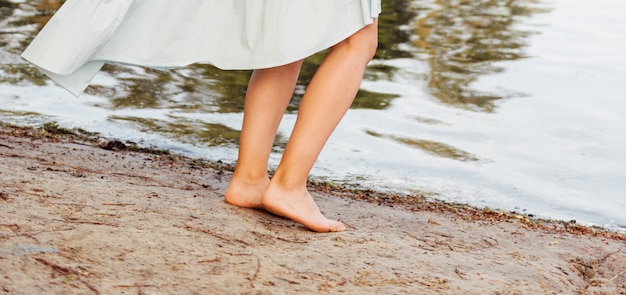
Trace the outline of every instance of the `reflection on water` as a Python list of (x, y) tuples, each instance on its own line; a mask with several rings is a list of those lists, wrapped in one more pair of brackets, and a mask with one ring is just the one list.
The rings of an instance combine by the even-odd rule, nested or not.
[[(413, 54), (405, 48), (401, 48), (401, 44), (406, 44), (412, 39), (412, 32), (407, 27), (417, 15), (417, 11), (413, 4), (414, 1), (398, 0), (387, 0), (382, 2), (383, 13), (379, 16), (379, 46), (375, 58), (379, 59), (412, 58)], [(388, 73), (392, 68), (385, 68), (384, 71)]]
[[(449, 0), (423, 1), (392, 0), (383, 2), (383, 13), (380, 17), (379, 49), (375, 59), (384, 60), (403, 58), (415, 58), (424, 52), (430, 68), (427, 76), (430, 92), (442, 102), (463, 108), (485, 111), (493, 111), (495, 100), (502, 98), (502, 94), (484, 93), (468, 87), (480, 75), (499, 71), (492, 62), (524, 58), (523, 49), (529, 32), (516, 30), (514, 26), (519, 17), (529, 17), (536, 13), (545, 12), (545, 8), (533, 8), (534, 0), (521, 0), (457, 1)], [(125, 67), (108, 65), (102, 70), (118, 77), (121, 72), (127, 72), (129, 76), (121, 79), (114, 89), (97, 86), (90, 87), (88, 93), (113, 97), (111, 107), (115, 109), (124, 108), (161, 108), (184, 109), (190, 112), (241, 112), (247, 83), (250, 71), (222, 71), (208, 65), (193, 65), (185, 69), (168, 71), (146, 70), (139, 74)], [(38, 12), (32, 16), (12, 19), (7, 25), (17, 27), (35, 23), (39, 30), (64, 1), (56, 0), (33, 1)], [(8, 74), (2, 77), (3, 82), (14, 83), (25, 80), (41, 85), (46, 81), (41, 74), (24, 64), (3, 64), (3, 70)], [(309, 58), (303, 66), (297, 89), (288, 111), (295, 111), (305, 88), (326, 53), (322, 52)], [(352, 108), (386, 109), (395, 95), (361, 90)], [(398, 67), (378, 64), (368, 68), (366, 79), (393, 79)], [(4, 0), (0, 0), (0, 14), (4, 20), (12, 15), (18, 4)], [(22, 40), (21, 46), (3, 47), (10, 52), (19, 54), (35, 34)], [(178, 97), (178, 102), (171, 101), (172, 97)]]
[(127, 121), (138, 125), (139, 129), (145, 131), (161, 133), (177, 139), (180, 142), (206, 146), (214, 146), (226, 144), (237, 144), (239, 139), (240, 133), (239, 131), (220, 124), (216, 124), (208, 123), (197, 120), (192, 120), (185, 118), (177, 117), (167, 121), (130, 116), (111, 116), (109, 120), (116, 121)]
[[(533, 0), (506, 1), (502, 0), (472, 1), (433, 0), (429, 1), (383, 0), (383, 12), (379, 24), (379, 47), (375, 59), (379, 61), (369, 66), (364, 79), (371, 81), (392, 81), (403, 69), (386, 60), (417, 59), (428, 61), (428, 72), (413, 76), (417, 81), (426, 80), (430, 93), (443, 103), (466, 109), (493, 112), (495, 100), (502, 98), (502, 94), (489, 94), (473, 90), (468, 86), (480, 75), (497, 71), (492, 62), (524, 58), (523, 49), (528, 32), (515, 30), (514, 25), (520, 16), (528, 17), (543, 10), (531, 7)], [(116, 80), (113, 85), (91, 85), (86, 92), (91, 95), (109, 98), (109, 103), (97, 105), (111, 110), (140, 109), (149, 110), (168, 110), (191, 114), (222, 113), (242, 113), (247, 83), (252, 71), (223, 71), (209, 65), (196, 64), (180, 69), (161, 70), (106, 64), (103, 70)], [(165, 120), (132, 116), (109, 116), (111, 121), (132, 123), (141, 130), (176, 138), (181, 141), (215, 145), (232, 145), (237, 143), (238, 132), (230, 127), (216, 123), (207, 123), (171, 115)], [(477, 157), (449, 144), (428, 139), (394, 135), (382, 135), (370, 130), (365, 134), (398, 142), (439, 157), (462, 161), (476, 161)], [(19, 27), (34, 23), (37, 27), (16, 46), (4, 46), (7, 51), (18, 55), (63, 1), (33, 0), (35, 12), (32, 16), (12, 18), (8, 26)], [(2, 83), (30, 83), (42, 86), (49, 80), (31, 66), (23, 63), (2, 64)], [(360, 89), (352, 107), (354, 109), (386, 110), (399, 94)], [(326, 53), (322, 52), (307, 59), (303, 65), (294, 96), (288, 108), (288, 113), (295, 113), (303, 93)], [(0, 0), (3, 18), (9, 18), (19, 4)], [(279, 134), (275, 147), (284, 147), (286, 135)], [(421, 117), (416, 121), (429, 124), (438, 123), (435, 119)]]
[[(365, 79), (371, 81), (393, 81), (402, 69), (386, 60), (417, 59), (428, 61), (428, 72), (414, 77), (417, 81), (427, 80), (430, 93), (443, 103), (466, 109), (493, 111), (495, 100), (501, 98), (502, 94), (489, 94), (473, 90), (468, 86), (480, 75), (497, 71), (492, 62), (524, 58), (523, 49), (528, 32), (514, 30), (515, 19), (521, 16), (528, 17), (543, 10), (531, 7), (533, 0), (505, 1), (501, 0), (479, 1), (459, 1), (445, 0), (423, 1), (390, 0), (383, 2), (383, 13), (380, 17), (379, 30), (379, 46), (374, 63), (367, 70)], [(159, 70), (108, 64), (102, 70), (115, 79), (116, 83), (109, 85), (93, 85), (85, 91), (91, 95), (110, 98), (108, 104), (98, 106), (112, 110), (138, 109), (151, 110), (168, 110), (191, 114), (222, 113), (241, 113), (250, 71), (223, 71), (209, 65), (195, 64), (181, 69)], [(209, 124), (170, 115), (167, 120), (148, 119), (135, 116), (117, 116), (108, 118), (112, 121), (131, 122), (142, 130), (173, 137), (185, 142), (193, 141), (213, 145), (236, 145), (238, 132), (227, 126), (214, 123)], [(475, 161), (476, 157), (449, 144), (426, 139), (393, 135), (382, 136), (369, 130), (367, 134), (392, 140), (437, 156), (462, 161)], [(33, 1), (36, 12), (31, 16), (13, 18), (7, 25), (17, 27), (35, 23), (37, 27), (17, 46), (5, 46), (7, 51), (18, 55), (63, 1)], [(43, 86), (47, 80), (31, 66), (23, 63), (2, 64), (2, 83), (31, 83)], [(353, 109), (386, 110), (399, 94), (361, 89), (352, 105)], [(287, 111), (295, 113), (303, 93), (326, 53), (322, 52), (307, 59), (303, 65), (295, 93)], [(11, 2), (0, 0), (3, 18), (8, 18), (19, 5)], [(276, 147), (284, 146), (285, 134), (279, 134)], [(424, 118), (417, 121), (424, 123)]]
[(520, 16), (529, 17), (536, 13), (547, 12), (542, 8), (533, 8), (532, 4), (538, 2), (534, 0), (498, 0), (476, 1), (436, 0), (437, 5), (441, 8), (430, 11), (427, 16), (419, 19), (414, 31), (419, 38), (415, 43), (417, 47), (427, 52), (430, 69), (429, 85), (431, 93), (444, 103), (459, 107), (482, 111), (493, 111), (494, 101), (503, 98), (502, 94), (485, 93), (471, 89), (469, 85), (481, 75), (495, 72), (501, 69), (494, 66), (494, 62), (523, 58), (527, 37), (532, 32), (518, 31), (514, 26)]
[(431, 154), (440, 157), (452, 159), (460, 161), (478, 161), (480, 160), (470, 153), (451, 146), (444, 143), (421, 139), (416, 139), (391, 135), (381, 134), (370, 130), (366, 130), (366, 133), (375, 137), (383, 138), (387, 138), (400, 143), (426, 151)]

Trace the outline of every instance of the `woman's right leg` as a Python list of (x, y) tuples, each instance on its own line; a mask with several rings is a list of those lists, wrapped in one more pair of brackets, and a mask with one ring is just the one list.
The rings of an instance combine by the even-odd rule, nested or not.
[(290, 64), (273, 68), (255, 70), (250, 79), (245, 100), (243, 121), (240, 139), (238, 159), (233, 177), (225, 193), (225, 201), (230, 204), (241, 207), (250, 208), (261, 208), (261, 197), (266, 188), (269, 181), (267, 164), (279, 124), (291, 98), (296, 84), (302, 63), (302, 60)]
[(375, 54), (377, 43), (377, 20), (372, 24), (367, 26), (333, 47), (316, 72), (306, 90), (300, 105), (295, 125), (284, 152), (280, 163), (262, 199), (263, 208), (270, 212), (290, 219), (302, 224), (312, 230), (318, 232), (341, 231), (346, 228), (341, 222), (329, 219), (324, 216), (307, 190), (306, 184), (308, 175), (324, 145), (352, 103), (359, 88), (366, 66)]

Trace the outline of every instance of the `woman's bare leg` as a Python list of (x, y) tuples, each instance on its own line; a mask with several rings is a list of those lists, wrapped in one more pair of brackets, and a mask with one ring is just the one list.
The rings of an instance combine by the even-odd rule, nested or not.
[(288, 65), (272, 68), (255, 70), (251, 76), (246, 95), (244, 109), (244, 113), (237, 165), (231, 182), (225, 193), (225, 201), (235, 206), (250, 208), (261, 208), (261, 197), (266, 188), (269, 181), (267, 169), (267, 164), (279, 124), (291, 98), (296, 84), (302, 63), (302, 60)]
[(377, 23), (365, 27), (353, 35), (333, 47), (317, 71), (306, 90), (300, 105), (296, 123), (276, 172), (262, 197), (262, 205), (267, 211), (293, 220), (317, 232), (342, 231), (346, 227), (340, 222), (326, 218), (321, 212), (306, 188), (308, 175), (324, 145), (350, 106), (359, 88), (366, 66), (375, 53), (377, 45)]

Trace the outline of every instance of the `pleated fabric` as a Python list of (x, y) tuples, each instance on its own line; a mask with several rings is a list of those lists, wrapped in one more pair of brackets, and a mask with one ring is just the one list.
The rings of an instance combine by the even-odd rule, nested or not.
[(57, 82), (75, 95), (81, 94), (105, 63), (122, 63), (157, 68), (181, 67), (195, 63), (205, 63), (214, 65), (222, 69), (257, 69), (283, 65), (306, 57), (332, 46), (348, 37), (363, 27), (373, 22), (380, 12), (380, 0), (88, 0), (67, 0), (22, 54), (23, 58), (33, 63)]

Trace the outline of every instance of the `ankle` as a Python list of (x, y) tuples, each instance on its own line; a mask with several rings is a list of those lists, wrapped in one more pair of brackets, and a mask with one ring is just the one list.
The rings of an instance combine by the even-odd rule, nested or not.
[(269, 179), (269, 175), (266, 170), (260, 171), (256, 171), (236, 169), (232, 177), (233, 181), (242, 182), (248, 184), (254, 184), (262, 182), (267, 182)]
[(299, 191), (301, 190), (306, 191), (307, 178), (303, 179), (280, 173), (276, 173), (271, 179), (270, 186), (276, 188), (280, 189), (284, 191)]

